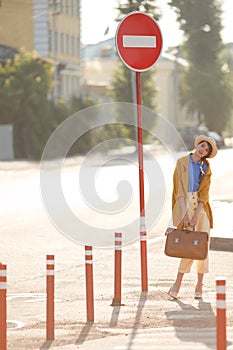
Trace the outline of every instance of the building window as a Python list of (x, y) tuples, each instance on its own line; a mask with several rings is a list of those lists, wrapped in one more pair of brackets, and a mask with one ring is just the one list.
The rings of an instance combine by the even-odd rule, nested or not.
[(66, 54), (69, 55), (70, 49), (69, 36), (70, 35), (66, 34)]
[(66, 9), (65, 7), (65, 12), (68, 16), (69, 14), (69, 0), (66, 0), (66, 6), (65, 4)]
[(80, 3), (79, 5), (80, 0), (76, 0), (76, 15), (79, 19), (80, 17)]
[(75, 14), (75, 10), (74, 6), (75, 8), (74, 0), (70, 0), (71, 4), (71, 11), (70, 12), (73, 17)]
[(51, 53), (52, 49), (52, 33), (50, 29), (49, 30), (49, 50)]
[(61, 33), (60, 38), (61, 52), (62, 53), (64, 53), (64, 33)]
[(80, 51), (80, 41), (79, 36), (76, 41), (76, 53), (77, 57), (79, 57)]
[(58, 34), (56, 31), (54, 34), (54, 52), (57, 53), (58, 51)]
[(66, 76), (62, 75), (62, 81), (61, 88), (62, 96), (64, 99), (65, 93), (65, 77)]
[(71, 81), (71, 77), (69, 76), (67, 76), (68, 80), (68, 98), (70, 98), (71, 94), (71, 88), (72, 90)]
[(74, 58), (75, 55), (75, 39), (73, 35), (71, 38), (71, 53)]
[(60, 0), (60, 11), (63, 12), (64, 12), (64, 6), (63, 1), (65, 0)]

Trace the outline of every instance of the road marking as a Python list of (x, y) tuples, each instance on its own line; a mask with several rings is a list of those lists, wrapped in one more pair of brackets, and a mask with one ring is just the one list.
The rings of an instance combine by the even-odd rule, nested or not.
[(167, 316), (167, 319), (172, 320), (186, 319), (203, 318), (207, 318), (206, 313), (207, 312), (203, 313), (205, 312), (202, 313), (198, 312), (199, 313), (185, 314), (176, 314), (169, 316)]
[[(131, 339), (126, 338), (124, 343), (123, 339), (121, 345), (116, 345), (112, 347), (108, 345), (108, 348), (108, 349), (119, 350), (143, 350), (141, 349), (150, 350), (157, 350), (163, 348), (166, 337), (168, 340), (166, 343), (166, 350), (173, 350), (178, 347), (181, 350), (207, 349), (215, 346), (215, 337), (216, 331), (215, 327), (209, 328), (205, 328), (201, 329), (197, 328), (196, 329), (183, 327), (166, 327), (164, 328), (155, 328), (151, 329), (137, 330), (137, 332), (129, 333), (128, 335)], [(232, 331), (233, 327), (228, 327), (228, 335)], [(228, 336), (228, 340), (231, 345), (232, 337)], [(103, 349), (107, 349), (107, 348), (103, 347)], [(233, 349), (231, 346), (229, 349)], [(182, 343), (181, 338), (183, 341)]]
[(24, 327), (26, 325), (22, 322), (17, 320), (7, 320), (8, 325), (9, 324), (13, 324), (17, 326), (11, 327), (15, 329), (20, 329)]
[(31, 299), (31, 298), (36, 299), (45, 299), (46, 297), (46, 293), (9, 293), (7, 296), (7, 300), (10, 301), (14, 299), (22, 298)]
[(140, 48), (155, 48), (156, 46), (156, 36), (143, 36), (127, 35), (123, 35), (123, 47)]
[[(22, 302), (28, 303), (41, 302), (45, 302), (47, 297), (46, 294), (47, 293), (23, 293), (13, 294), (13, 293), (7, 295), (7, 301), (11, 301), (15, 299), (27, 299)], [(55, 300), (54, 298), (54, 302), (60, 302), (63, 300), (61, 299), (56, 298)]]

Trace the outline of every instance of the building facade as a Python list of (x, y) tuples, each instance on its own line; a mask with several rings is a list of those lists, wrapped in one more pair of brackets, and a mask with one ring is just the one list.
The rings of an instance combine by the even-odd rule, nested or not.
[(60, 97), (66, 102), (73, 96), (81, 96), (81, 66), (80, 21), (80, 0), (26, 0), (22, 1), (14, 0), (6, 0), (2, 2), (0, 9), (0, 44), (9, 46), (15, 49), (25, 48), (29, 52), (35, 51), (39, 57), (52, 59), (54, 66), (54, 99), (56, 103)]

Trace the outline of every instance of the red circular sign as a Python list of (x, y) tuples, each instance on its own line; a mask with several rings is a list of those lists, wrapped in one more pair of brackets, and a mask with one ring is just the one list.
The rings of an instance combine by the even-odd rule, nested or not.
[(159, 27), (155, 20), (150, 16), (146, 14), (138, 12), (133, 12), (123, 18), (118, 27), (116, 34), (116, 45), (118, 53), (122, 61), (131, 69), (135, 71), (143, 71), (147, 70), (153, 66), (159, 57), (162, 47), (162, 35)]

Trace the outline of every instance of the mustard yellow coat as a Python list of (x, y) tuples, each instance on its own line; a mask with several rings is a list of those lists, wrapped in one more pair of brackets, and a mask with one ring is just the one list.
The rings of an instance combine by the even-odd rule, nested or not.
[[(173, 186), (172, 203), (172, 207), (173, 225), (179, 227), (181, 226), (182, 218), (182, 213), (180, 205), (178, 199), (179, 197), (183, 197), (187, 200), (188, 182), (188, 169), (190, 157), (190, 154), (177, 160), (176, 168), (175, 168), (173, 176)], [(209, 191), (211, 180), (211, 176), (212, 174), (209, 163), (206, 159), (204, 162), (207, 164), (207, 169), (203, 179), (200, 184), (199, 188), (197, 192), (198, 196), (198, 202), (203, 202), (205, 211), (209, 220), (210, 228), (213, 228), (213, 220), (212, 211), (209, 202)]]

